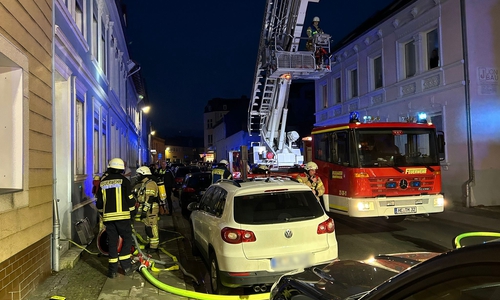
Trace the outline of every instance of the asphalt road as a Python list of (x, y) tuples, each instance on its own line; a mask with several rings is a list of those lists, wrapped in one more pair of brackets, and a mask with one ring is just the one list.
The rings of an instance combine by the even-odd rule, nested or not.
[[(355, 218), (334, 214), (328, 214), (334, 219), (336, 227), (336, 233), (339, 249), (339, 258), (361, 260), (367, 259), (378, 254), (383, 254), (416, 251), (423, 251), (442, 252), (452, 249), (452, 239), (459, 234), (470, 231), (481, 231), (482, 228), (448, 221), (431, 216), (427, 217), (421, 216), (410, 216), (400, 223), (390, 223), (382, 218)], [(192, 238), (188, 220), (179, 215), (176, 219), (177, 230), (184, 235), (185, 257), (181, 257), (181, 262), (186, 269), (191, 270), (199, 280), (200, 285), (194, 285), (194, 289), (201, 292), (210, 292), (209, 274), (205, 262), (199, 257), (192, 257), (191, 252), (191, 244)], [(232, 294), (247, 294), (252, 291), (239, 289)]]

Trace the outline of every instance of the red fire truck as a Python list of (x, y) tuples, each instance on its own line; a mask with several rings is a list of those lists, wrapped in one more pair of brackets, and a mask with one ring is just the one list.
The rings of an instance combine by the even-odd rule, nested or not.
[(360, 122), (358, 113), (351, 113), (349, 123), (320, 127), (313, 129), (310, 141), (306, 143), (306, 151), (310, 151), (313, 160), (318, 166), (317, 173), (324, 183), (326, 190), (323, 200), (327, 210), (353, 217), (384, 217), (393, 222), (401, 221), (408, 215), (439, 213), (444, 211), (444, 199), (441, 189), (441, 172), (439, 152), (443, 139), (439, 138), (434, 125), (428, 123), (425, 115), (420, 115), (415, 122)]

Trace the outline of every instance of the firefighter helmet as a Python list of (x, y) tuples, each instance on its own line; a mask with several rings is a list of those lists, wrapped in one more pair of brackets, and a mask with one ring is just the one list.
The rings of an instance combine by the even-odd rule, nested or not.
[(221, 164), (227, 165), (225, 166), (229, 165), (229, 162), (227, 160), (224, 159), (219, 162)]
[(111, 168), (119, 170), (125, 170), (125, 165), (123, 160), (119, 158), (114, 158), (110, 160), (108, 164), (108, 168)]
[(316, 16), (316, 17), (313, 18), (313, 22), (320, 22), (320, 18)]
[(313, 162), (308, 162), (305, 167), (306, 170), (317, 170), (318, 168), (317, 164)]
[(149, 167), (146, 166), (143, 166), (139, 167), (136, 171), (136, 173), (139, 175), (152, 175), (151, 170), (150, 171)]

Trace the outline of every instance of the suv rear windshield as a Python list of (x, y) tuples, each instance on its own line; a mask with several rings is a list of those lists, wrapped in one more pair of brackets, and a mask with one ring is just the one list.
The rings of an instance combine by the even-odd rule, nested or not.
[(244, 224), (268, 224), (301, 221), (307, 219), (313, 219), (322, 216), (324, 212), (320, 204), (314, 195), (308, 191), (299, 191), (297, 192), (280, 192), (240, 196), (235, 197), (234, 202), (234, 218), (237, 223)]

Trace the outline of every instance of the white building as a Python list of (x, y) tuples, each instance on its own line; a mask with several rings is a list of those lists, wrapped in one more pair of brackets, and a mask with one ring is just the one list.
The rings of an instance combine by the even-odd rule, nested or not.
[[(54, 5), (55, 14), (53, 63), (54, 67), (54, 138), (53, 145), (54, 167), (54, 198), (58, 200), (61, 238), (81, 242), (75, 230), (75, 223), (87, 216), (93, 228), (97, 219), (96, 211), (92, 207), (94, 200), (92, 192), (93, 175), (101, 175), (106, 170), (108, 161), (116, 156), (122, 158), (132, 170), (148, 156), (146, 126), (140, 108), (146, 96), (139, 75), (140, 66), (129, 57), (123, 26), (123, 15), (115, 0), (75, 0), (71, 1), (55, 0)], [(67, 247), (68, 243), (61, 242), (63, 247)]]
[(315, 82), (316, 104), (316, 126), (347, 122), (350, 111), (357, 111), (362, 115), (377, 117), (384, 121), (398, 121), (413, 116), (418, 112), (426, 112), (439, 131), (444, 131), (446, 146), (442, 163), (443, 191), (449, 204), (469, 206), (484, 206), (500, 205), (500, 158), (500, 122), (497, 118), (500, 111), (500, 92), (498, 78), (500, 60), (500, 0), (423, 0), (407, 1), (397, 0), (385, 10), (374, 23), (364, 24), (337, 45), (333, 52), (334, 61), (331, 74)]

